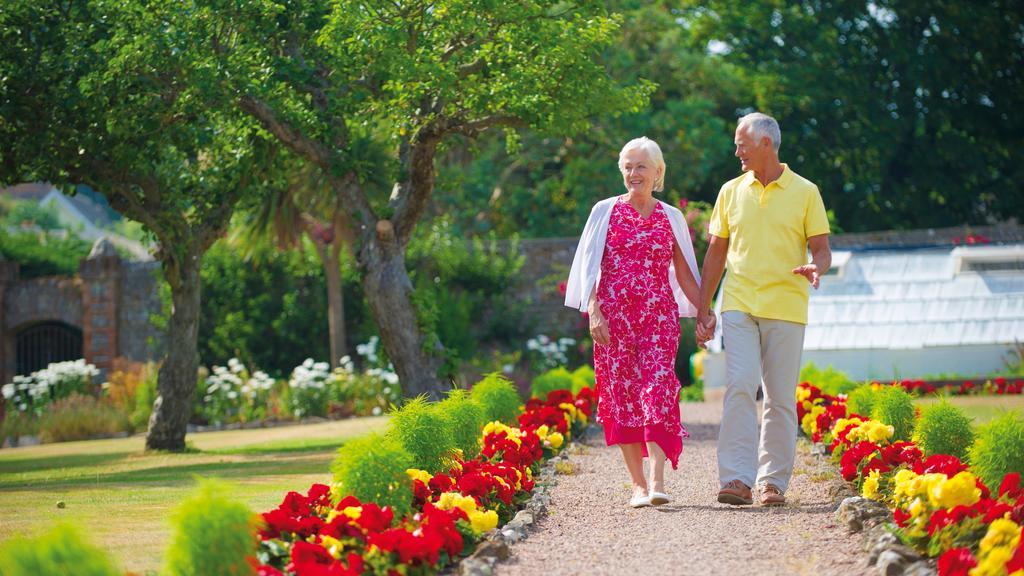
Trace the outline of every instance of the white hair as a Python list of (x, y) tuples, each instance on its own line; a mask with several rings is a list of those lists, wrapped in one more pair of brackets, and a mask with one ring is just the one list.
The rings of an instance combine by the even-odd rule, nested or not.
[(738, 127), (748, 127), (753, 138), (758, 141), (764, 137), (768, 137), (776, 153), (779, 151), (781, 143), (781, 131), (778, 122), (773, 118), (763, 113), (755, 112), (741, 117), (738, 122)]
[(654, 141), (646, 137), (641, 137), (629, 141), (622, 149), (619, 155), (618, 166), (620, 170), (624, 172), (625, 160), (626, 153), (635, 149), (641, 149), (645, 151), (653, 164), (654, 172), (661, 172), (654, 182), (653, 191), (658, 192), (664, 191), (665, 164), (662, 152), (658, 144)]

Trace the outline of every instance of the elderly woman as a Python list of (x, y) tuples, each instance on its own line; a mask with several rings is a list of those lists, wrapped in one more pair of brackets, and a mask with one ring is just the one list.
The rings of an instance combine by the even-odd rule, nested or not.
[[(684, 438), (689, 436), (680, 421), (679, 384), (674, 371), (680, 328), (678, 318), (696, 316), (699, 299), (699, 275), (687, 225), (679, 209), (653, 198), (653, 192), (664, 190), (665, 165), (661, 150), (655, 142), (645, 137), (629, 141), (619, 154), (619, 166), (627, 193), (600, 201), (593, 208), (584, 229), (567, 282), (566, 305), (589, 313), (599, 405), (597, 418), (604, 426), (606, 444), (620, 446), (633, 485), (632, 508), (671, 502), (664, 488), (664, 468), (666, 457), (676, 469)], [(650, 484), (644, 476), (643, 458), (650, 457)]]

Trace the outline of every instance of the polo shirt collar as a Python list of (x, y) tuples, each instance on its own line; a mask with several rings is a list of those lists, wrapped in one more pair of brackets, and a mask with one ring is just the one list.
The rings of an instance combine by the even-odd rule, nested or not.
[[(787, 188), (790, 183), (792, 182), (794, 175), (792, 171), (786, 163), (782, 163), (783, 171), (779, 178), (776, 181), (772, 182), (781, 188)], [(752, 186), (756, 181), (754, 171), (750, 170), (745, 173), (742, 182), (742, 184), (747, 187)]]

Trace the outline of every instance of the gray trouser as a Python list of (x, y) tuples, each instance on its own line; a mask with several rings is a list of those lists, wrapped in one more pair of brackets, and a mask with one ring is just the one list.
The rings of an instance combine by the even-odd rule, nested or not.
[[(719, 478), (722, 486), (736, 479), (751, 487), (766, 483), (774, 484), (784, 492), (787, 488), (793, 471), (798, 425), (795, 395), (798, 382), (805, 324), (755, 317), (743, 312), (727, 311), (722, 314), (727, 373), (722, 422), (718, 442)], [(763, 379), (765, 396), (763, 418), (759, 439), (756, 395)]]

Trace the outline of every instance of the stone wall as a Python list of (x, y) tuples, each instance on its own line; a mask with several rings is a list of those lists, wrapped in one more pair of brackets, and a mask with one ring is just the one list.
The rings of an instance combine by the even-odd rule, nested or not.
[(580, 321), (580, 313), (564, 306), (564, 295), (560, 287), (567, 279), (578, 242), (577, 238), (526, 239), (519, 243), (525, 259), (515, 291), (520, 298), (530, 303), (527, 313), (539, 332), (554, 336), (564, 336), (573, 334)]
[(123, 262), (105, 239), (96, 241), (90, 256), (81, 262), (78, 276), (19, 279), (17, 264), (0, 260), (0, 383), (12, 381), (16, 364), (16, 338), (21, 331), (41, 322), (58, 321), (82, 330), (84, 359), (104, 370), (109, 369), (114, 358), (121, 357), (136, 361), (152, 360), (158, 357), (164, 335), (151, 324), (150, 317), (161, 310), (157, 279), (159, 264), (152, 262)]

